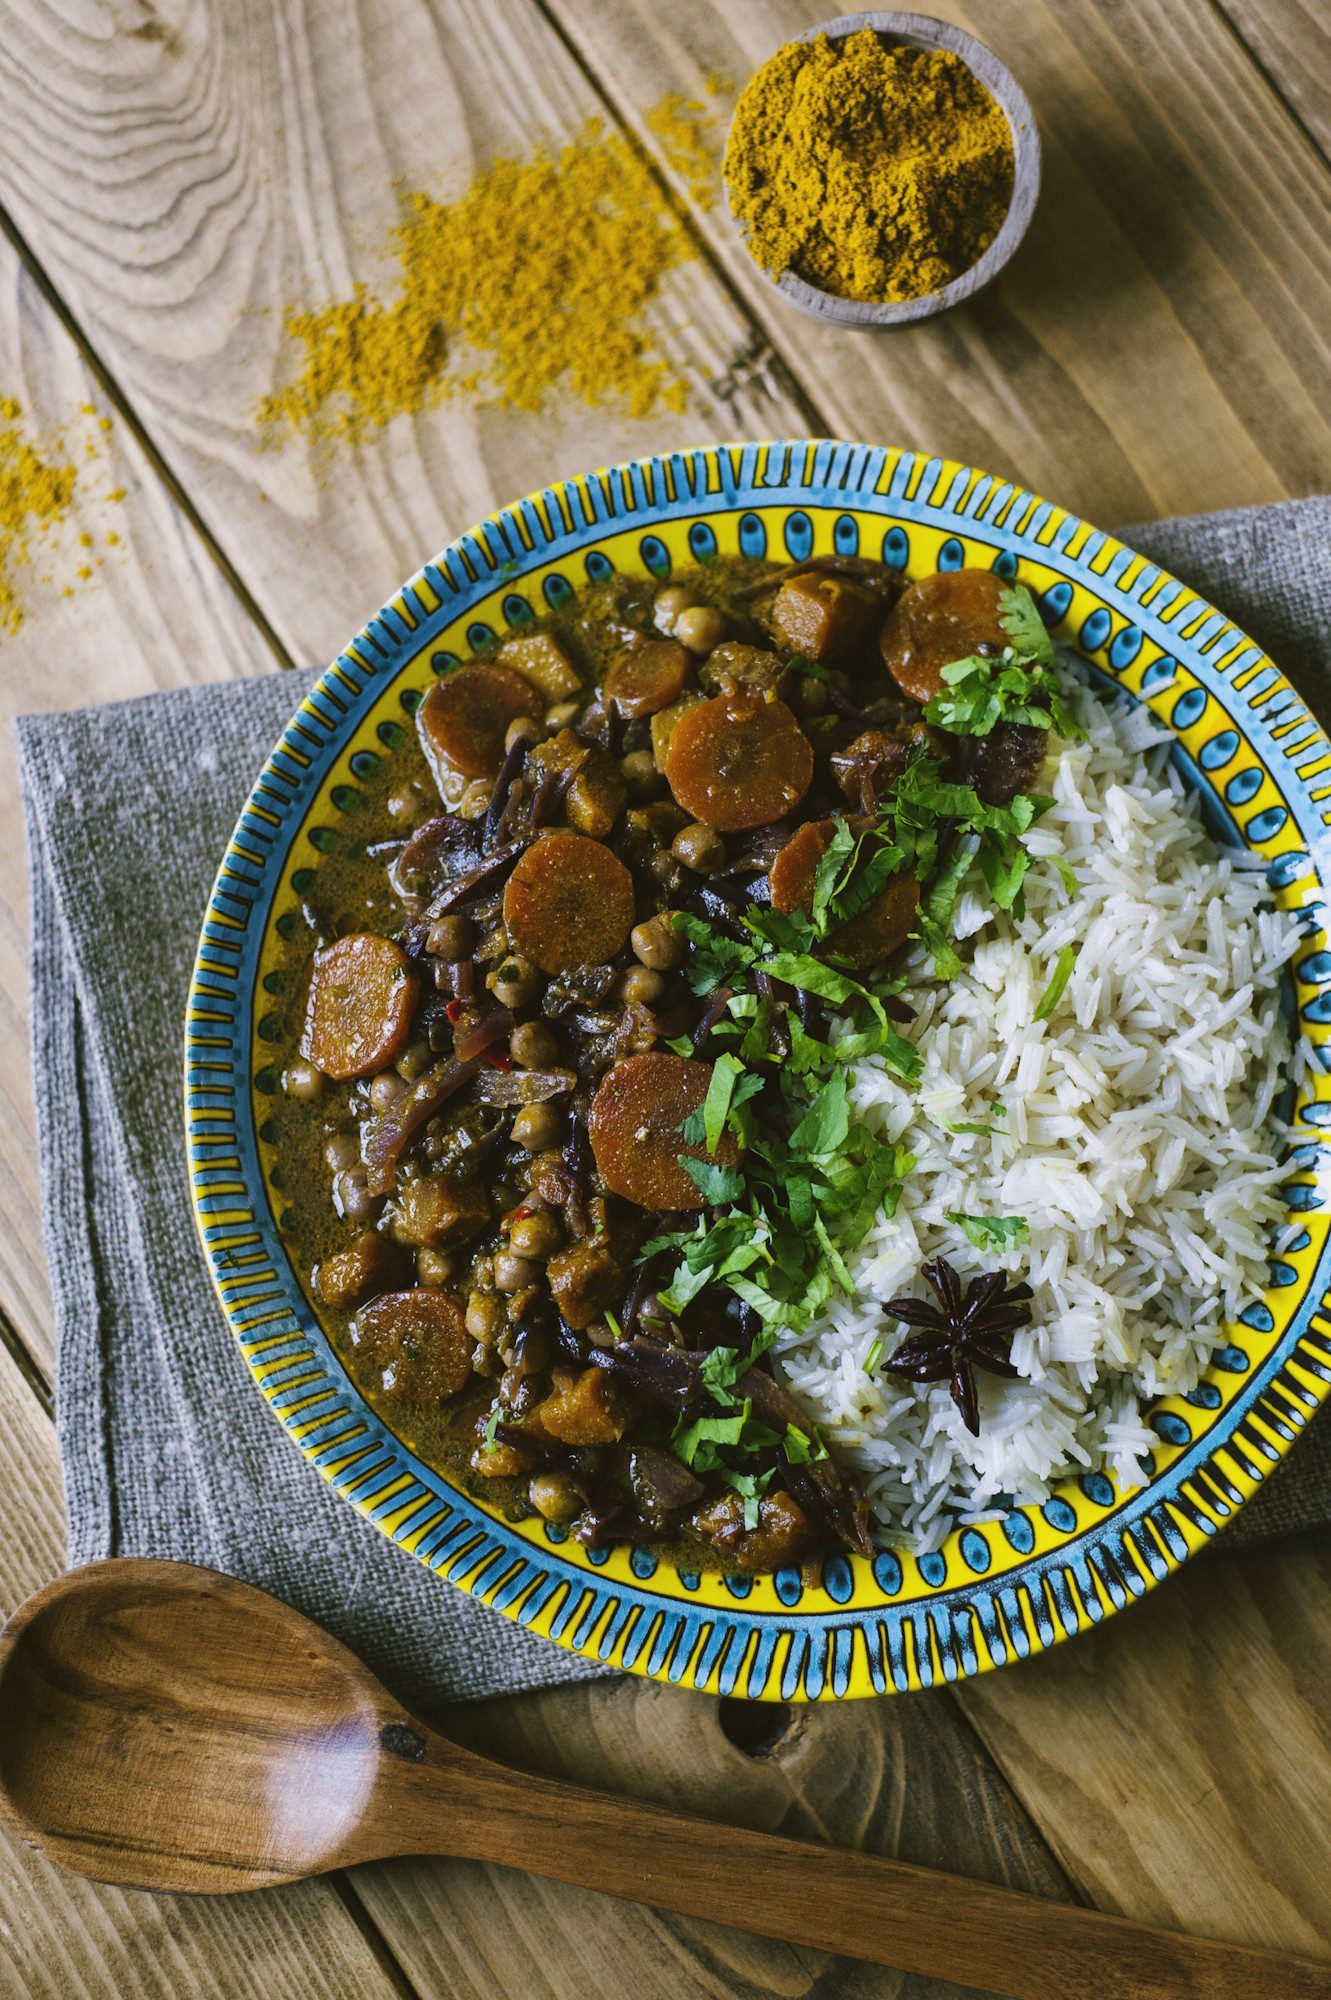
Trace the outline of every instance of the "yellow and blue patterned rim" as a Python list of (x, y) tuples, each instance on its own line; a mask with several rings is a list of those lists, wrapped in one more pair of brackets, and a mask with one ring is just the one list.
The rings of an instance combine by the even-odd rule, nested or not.
[[(1331, 955), (1324, 929), (1331, 791), (1331, 745), (1261, 648), (1184, 585), (1102, 532), (1000, 479), (938, 458), (829, 440), (712, 446), (570, 478), (494, 515), (427, 564), (349, 645), (302, 702), (258, 779), (227, 849), (207, 911), (188, 1003), (185, 1088), (194, 1213), (218, 1293), (256, 1384), (299, 1449), (379, 1530), (437, 1574), (560, 1645), (611, 1665), (707, 1692), (786, 1700), (858, 1697), (952, 1681), (1039, 1651), (1125, 1607), (1200, 1549), (1253, 1493), (1331, 1391), (1331, 1324), (1325, 1299), (1328, 1222), (1316, 1172), (1331, 1115)], [(1102, 1474), (1063, 1482), (1050, 1499), (953, 1532), (938, 1553), (828, 1558), (815, 1582), (791, 1569), (752, 1579), (693, 1573), (647, 1549), (589, 1552), (540, 1519), (510, 1524), (417, 1459), (357, 1394), (315, 1318), (278, 1239), (265, 1121), (281, 1066), (263, 996), (284, 919), (298, 906), (352, 792), (432, 679), (474, 648), (617, 569), (666, 578), (674, 566), (738, 554), (798, 560), (829, 551), (880, 558), (907, 575), (985, 564), (1028, 585), (1059, 639), (1078, 650), (1105, 682), (1128, 691), (1176, 736), (1178, 760), (1221, 836), (1262, 856), (1275, 899), (1303, 913), (1290, 999), (1312, 1052), (1293, 1110), (1285, 1189), (1289, 1220), (1265, 1290), (1228, 1326), (1199, 1387), (1148, 1409), (1157, 1441), (1146, 1486), (1126, 1495)]]

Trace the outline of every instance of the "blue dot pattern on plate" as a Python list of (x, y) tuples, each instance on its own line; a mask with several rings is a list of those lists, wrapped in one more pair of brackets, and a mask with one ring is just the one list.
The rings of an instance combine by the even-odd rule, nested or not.
[(1296, 850), (1274, 858), (1268, 871), (1268, 880), (1273, 888), (1282, 889), (1290, 886), (1301, 878), (1307, 871), (1310, 865), (1309, 855), (1304, 851)]
[(835, 553), (844, 556), (854, 556), (858, 554), (860, 537), (858, 524), (852, 516), (842, 513), (835, 522), (833, 529), (833, 544)]
[(906, 533), (901, 527), (893, 527), (886, 532), (883, 539), (880, 557), (886, 566), (902, 571), (909, 561), (909, 541)]
[(903, 1573), (899, 1558), (890, 1551), (880, 1551), (873, 1560), (873, 1574), (875, 1582), (885, 1595), (894, 1596), (900, 1591), (903, 1581)]
[(1166, 1443), (1180, 1447), (1184, 1446), (1191, 1441), (1191, 1432), (1186, 1422), (1177, 1414), (1165, 1411), (1151, 1412), (1148, 1420), (1157, 1433)]
[(850, 1566), (843, 1557), (833, 1556), (826, 1561), (823, 1568), (823, 1584), (828, 1594), (836, 1604), (842, 1605), (848, 1602), (853, 1592), (853, 1576)]
[(550, 607), (557, 610), (569, 602), (573, 595), (573, 589), (567, 578), (557, 573), (553, 573), (544, 580), (543, 593)]
[(1248, 767), (1234, 775), (1224, 786), (1224, 796), (1228, 804), (1236, 806), (1243, 806), (1249, 803), (1261, 788), (1263, 774), (1255, 767)]
[(589, 580), (595, 584), (604, 583), (613, 572), (613, 565), (608, 557), (601, 551), (590, 551), (586, 557), (584, 567)]
[(1016, 557), (1009, 551), (1003, 551), (997, 555), (992, 565), (994, 573), (1007, 582), (1013, 582), (1017, 575), (1018, 567)]
[(1136, 625), (1129, 625), (1115, 638), (1110, 648), (1109, 659), (1111, 667), (1118, 672), (1124, 671), (1134, 662), (1141, 650), (1143, 639), (1142, 631)]
[(1093, 1473), (1082, 1476), (1079, 1482), (1082, 1491), (1091, 1502), (1097, 1506), (1104, 1508), (1112, 1506), (1115, 1496), (1115, 1491), (1111, 1480), (1102, 1473)]
[(526, 597), (513, 593), (504, 598), (502, 606), (503, 615), (510, 627), (524, 625), (533, 621), (535, 614), (533, 609)]
[(1044, 1503), (1041, 1510), (1044, 1518), (1050, 1526), (1060, 1533), (1069, 1534), (1075, 1530), (1077, 1523), (1076, 1511), (1066, 1499), (1056, 1496)]
[(1262, 811), (1249, 820), (1244, 830), (1250, 842), (1257, 844), (1265, 843), (1277, 837), (1288, 821), (1288, 812), (1284, 806), (1272, 806)]
[(1201, 746), (1198, 760), (1202, 768), (1210, 772), (1219, 770), (1234, 758), (1240, 748), (1240, 738), (1236, 731), (1229, 729), (1221, 732)]
[(639, 552), (643, 562), (650, 574), (658, 578), (668, 575), (671, 565), (669, 553), (664, 543), (656, 535), (647, 535), (642, 538), (639, 545)]
[(1103, 607), (1097, 607), (1084, 620), (1079, 633), (1079, 643), (1086, 652), (1094, 652), (1100, 649), (1108, 638), (1112, 625), (1111, 614)]
[(918, 1557), (918, 1565), (920, 1572), (926, 1583), (935, 1588), (940, 1587), (946, 1577), (946, 1560), (941, 1552), (930, 1552)]
[(803, 1583), (799, 1571), (792, 1567), (786, 1566), (776, 1572), (774, 1578), (774, 1587), (779, 1600), (788, 1607), (793, 1607), (803, 1597)]
[(1013, 1549), (1019, 1554), (1029, 1554), (1034, 1547), (1035, 1535), (1033, 1524), (1024, 1512), (1016, 1510), (1003, 1517), (1001, 1524), (1003, 1534)]
[(1191, 728), (1200, 721), (1206, 707), (1208, 697), (1202, 688), (1194, 688), (1185, 692), (1175, 704), (1171, 717), (1172, 726), (1179, 731)]
[(783, 537), (787, 551), (794, 561), (805, 561), (812, 552), (813, 540), (813, 528), (809, 516), (801, 510), (797, 510), (789, 515), (784, 524)]
[(1066, 615), (1071, 604), (1073, 593), (1071, 584), (1064, 581), (1049, 586), (1040, 596), (1038, 604), (1043, 619), (1047, 626), (1056, 626)]
[(474, 651), (483, 650), (494, 642), (495, 635), (493, 629), (484, 621), (475, 621), (467, 626), (467, 644)]
[(761, 559), (767, 553), (767, 529), (761, 518), (756, 514), (749, 512), (741, 516), (738, 532), (739, 548), (742, 555), (751, 559)]
[(939, 571), (948, 572), (957, 570), (965, 566), (965, 550), (960, 540), (955, 537), (949, 537), (940, 546), (937, 556), (937, 566)]
[(1149, 696), (1170, 683), (1176, 678), (1177, 664), (1172, 658), (1164, 657), (1145, 668), (1142, 678), (1142, 691), (1144, 695)]
[(706, 523), (695, 523), (690, 527), (688, 537), (690, 552), (697, 563), (709, 563), (715, 559), (718, 545), (714, 531)]
[(989, 1545), (984, 1536), (972, 1529), (968, 1529), (961, 1534), (960, 1549), (963, 1560), (974, 1573), (983, 1575), (989, 1568), (992, 1560)]

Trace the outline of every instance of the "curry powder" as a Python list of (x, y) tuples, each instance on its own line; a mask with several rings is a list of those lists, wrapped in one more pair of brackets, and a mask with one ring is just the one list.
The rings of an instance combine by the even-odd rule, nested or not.
[[(492, 160), (454, 200), (409, 193), (394, 238), (398, 267), (397, 294), (385, 300), (361, 284), (350, 297), (311, 311), (290, 309), (284, 323), (304, 355), (295, 378), (262, 399), (260, 419), (319, 435), (358, 434), (457, 395), (478, 404), (534, 414), (565, 392), (587, 405), (615, 402), (636, 418), (685, 407), (686, 381), (655, 346), (650, 313), (670, 272), (698, 254), (694, 238), (667, 202), (642, 154), (627, 137), (592, 119), (564, 147)], [(690, 172), (699, 172), (703, 107), (669, 102), (659, 118), (676, 144), (687, 119)]]
[(738, 103), (723, 167), (732, 207), (758, 263), (773, 276), (789, 271), (830, 294), (867, 302), (900, 302), (932, 293), (972, 266), (997, 235), (1012, 198), (1014, 163), (1010, 128), (1000, 106), (959, 57), (948, 51), (889, 45), (867, 28), (834, 43), (824, 36), (785, 45), (753, 75)]
[(20, 427), (22, 413), (17, 401), (0, 398), (0, 631), (16, 632), (22, 623), (23, 611), (14, 574), (18, 566), (29, 558), (32, 535), (45, 533), (71, 508), (76, 482), (74, 468), (46, 459)]

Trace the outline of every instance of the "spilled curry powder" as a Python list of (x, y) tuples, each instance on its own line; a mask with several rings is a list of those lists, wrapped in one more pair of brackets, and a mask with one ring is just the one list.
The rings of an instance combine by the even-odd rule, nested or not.
[[(668, 274), (698, 254), (696, 244), (630, 139), (593, 118), (564, 147), (493, 160), (454, 200), (407, 193), (393, 240), (398, 266), (396, 295), (385, 299), (363, 283), (348, 298), (314, 310), (288, 310), (284, 325), (303, 356), (295, 378), (262, 399), (260, 419), (320, 436), (354, 435), (453, 397), (534, 414), (563, 392), (590, 406), (615, 402), (635, 417), (684, 408), (687, 383), (655, 347), (649, 314)], [(657, 109), (662, 148), (690, 181), (703, 173), (705, 106), (678, 98)]]
[(788, 271), (832, 295), (868, 302), (902, 302), (936, 291), (973, 265), (997, 235), (1011, 201), (1015, 168), (1011, 132), (1001, 107), (956, 54), (886, 43), (866, 28), (834, 43), (825, 36), (785, 45), (754, 74), (739, 100), (726, 152), (724, 172), (732, 208), (757, 262), (774, 277)]
[(74, 499), (76, 476), (74, 468), (59, 461), (48, 448), (24, 433), (21, 407), (14, 399), (0, 399), (0, 632), (17, 633), (24, 615), (16, 573), (31, 559), (34, 543), (66, 515)]

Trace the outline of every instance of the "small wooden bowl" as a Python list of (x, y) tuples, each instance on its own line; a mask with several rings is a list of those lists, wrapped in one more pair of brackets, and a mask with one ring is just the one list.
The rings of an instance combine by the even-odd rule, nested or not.
[[(888, 42), (927, 49), (942, 49), (957, 54), (1001, 107), (1011, 130), (1014, 154), (1014, 181), (1011, 202), (998, 235), (974, 265), (936, 292), (900, 302), (869, 302), (849, 299), (821, 290), (788, 271), (775, 278), (763, 270), (767, 282), (798, 308), (824, 321), (848, 327), (873, 328), (906, 324), (929, 317), (976, 295), (1006, 265), (1026, 233), (1038, 197), (1041, 174), (1041, 145), (1032, 106), (1010, 70), (983, 44), (962, 29), (932, 17), (905, 12), (881, 11), (844, 15), (812, 27), (793, 39), (804, 42), (823, 35), (835, 41), (868, 27)], [(749, 248), (742, 225), (736, 224), (742, 239)]]

